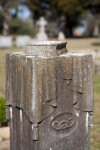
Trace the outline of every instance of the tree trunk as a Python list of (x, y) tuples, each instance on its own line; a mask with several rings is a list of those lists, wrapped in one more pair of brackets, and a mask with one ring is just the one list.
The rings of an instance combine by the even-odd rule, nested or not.
[(9, 16), (7, 12), (5, 12), (7, 11), (3, 12), (4, 21), (3, 22), (3, 35), (6, 36), (9, 34)]
[(97, 15), (93, 18), (95, 18), (95, 22), (94, 27), (93, 36), (98, 37), (99, 37), (99, 16)]
[(67, 33), (66, 37), (70, 38), (73, 37), (73, 33), (72, 30), (73, 28), (71, 26), (67, 28), (67, 32), (65, 33)]
[(73, 24), (74, 20), (73, 22), (73, 17), (66, 16), (66, 30), (65, 34), (66, 32), (65, 36), (69, 38), (73, 37), (73, 27), (74, 25)]

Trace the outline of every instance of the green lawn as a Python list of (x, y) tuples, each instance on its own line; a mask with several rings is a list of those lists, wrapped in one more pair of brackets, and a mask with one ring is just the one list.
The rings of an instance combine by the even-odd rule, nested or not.
[(91, 128), (91, 150), (100, 150), (100, 75), (96, 75), (95, 73), (94, 78), (94, 127)]
[[(91, 150), (100, 150), (100, 75), (94, 75), (94, 100), (95, 104), (94, 113), (94, 124), (95, 126), (91, 128)], [(74, 51), (85, 50), (91, 49), (90, 50), (96, 49), (100, 50), (100, 39), (69, 39), (67, 40), (68, 44), (68, 50)], [(21, 51), (21, 50), (14, 48), (10, 50), (0, 50), (0, 97), (5, 97), (5, 54), (9, 52), (20, 51)]]

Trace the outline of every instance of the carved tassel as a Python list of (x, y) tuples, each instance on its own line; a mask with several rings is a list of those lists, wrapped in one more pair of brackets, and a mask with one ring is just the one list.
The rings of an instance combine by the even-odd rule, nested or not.
[(38, 123), (34, 123), (33, 126), (33, 140), (36, 141), (39, 139), (39, 127)]

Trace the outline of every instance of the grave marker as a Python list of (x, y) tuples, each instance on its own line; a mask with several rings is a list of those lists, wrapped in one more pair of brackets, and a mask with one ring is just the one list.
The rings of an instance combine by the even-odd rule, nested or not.
[(6, 67), (6, 95), (7, 115), (10, 119), (11, 139), (11, 150), (17, 149), (18, 150), (32, 150), (30, 149), (39, 150), (90, 150), (90, 127), (93, 126), (93, 65), (92, 56), (88, 54), (83, 53), (79, 53), (67, 52), (66, 47), (66, 42), (57, 42), (53, 41), (49, 42), (33, 42), (26, 45), (25, 52), (7, 54), (6, 61), (7, 66)]
[(23, 47), (25, 47), (25, 44), (31, 40), (29, 36), (17, 36), (16, 39), (16, 46), (20, 48)]
[(48, 37), (45, 31), (45, 27), (47, 24), (47, 22), (44, 17), (40, 17), (40, 19), (37, 23), (37, 26), (39, 26), (39, 33), (37, 35), (37, 40), (42, 41), (47, 41), (48, 39)]
[(0, 47), (1, 49), (8, 48), (12, 48), (13, 44), (12, 41), (12, 37), (10, 36), (0, 36)]

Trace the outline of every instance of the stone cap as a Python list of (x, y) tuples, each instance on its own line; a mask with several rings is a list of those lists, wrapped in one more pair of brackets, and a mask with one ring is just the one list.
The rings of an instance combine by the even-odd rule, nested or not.
[(66, 46), (67, 42), (65, 41), (35, 41), (27, 43), (25, 48), (25, 52), (27, 55), (40, 56), (48, 56), (46, 57), (51, 56), (60, 56), (58, 55), (63, 54), (67, 52)]

